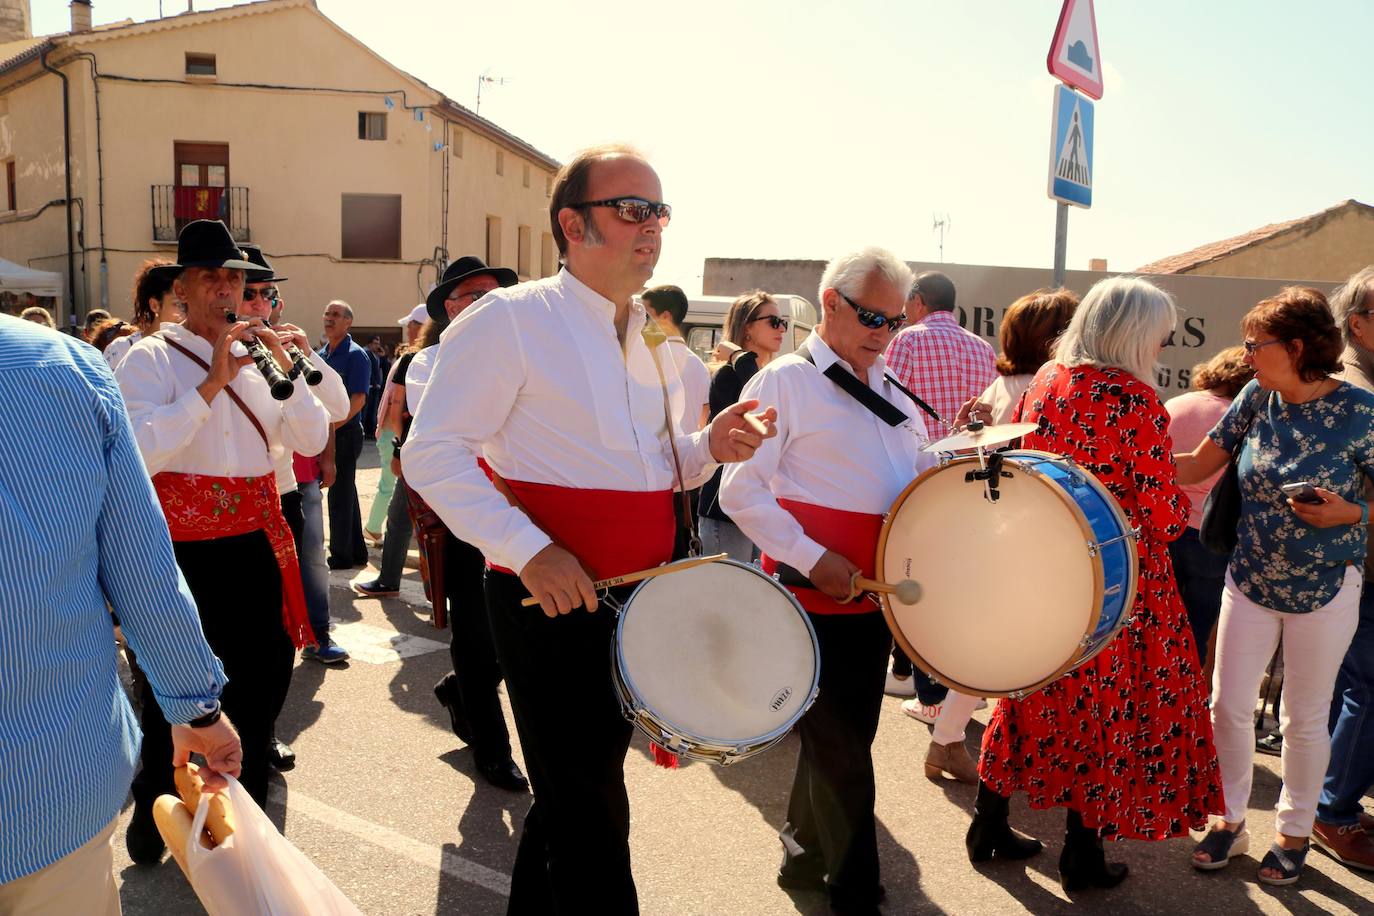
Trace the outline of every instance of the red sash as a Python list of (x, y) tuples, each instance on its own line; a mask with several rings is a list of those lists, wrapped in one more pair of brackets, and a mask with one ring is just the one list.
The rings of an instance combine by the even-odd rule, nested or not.
[(309, 621), (294, 539), (282, 513), (274, 476), (270, 474), (258, 477), (226, 477), (168, 472), (153, 475), (152, 481), (163, 509), (173, 542), (209, 540), (262, 530), (268, 537), (281, 573), (283, 601), (282, 614), (284, 628), (297, 648), (317, 643)]
[[(781, 498), (778, 504), (795, 517), (808, 537), (825, 547), (843, 556), (862, 570), (861, 575), (866, 578), (874, 578), (877, 546), (883, 523), (883, 516), (828, 508)], [(806, 611), (817, 614), (857, 614), (878, 611), (878, 606), (862, 596), (844, 605), (814, 588), (787, 586)], [(761, 558), (762, 569), (770, 575), (776, 572), (779, 562), (765, 553)], [(804, 575), (811, 571), (801, 570)]]

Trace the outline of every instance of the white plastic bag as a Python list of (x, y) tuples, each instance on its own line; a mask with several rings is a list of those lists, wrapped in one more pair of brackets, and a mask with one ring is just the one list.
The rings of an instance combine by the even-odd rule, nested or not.
[(282, 836), (237, 780), (229, 776), (227, 794), (234, 816), (234, 833), (215, 849), (206, 849), (198, 842), (208, 814), (209, 794), (203, 793), (195, 813), (187, 849), (187, 863), (191, 884), (210, 916), (358, 916), (363, 915), (310, 860)]

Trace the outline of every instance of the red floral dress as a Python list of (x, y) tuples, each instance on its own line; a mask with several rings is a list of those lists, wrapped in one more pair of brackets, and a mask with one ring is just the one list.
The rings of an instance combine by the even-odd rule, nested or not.
[(1063, 454), (1094, 473), (1118, 500), (1133, 525), (1140, 526), (1138, 592), (1130, 624), (1092, 660), (1021, 701), (1000, 700), (981, 744), (980, 777), (1003, 796), (1024, 789), (1033, 808), (1064, 806), (1079, 812), (1086, 826), (1102, 828), (1103, 837), (1159, 840), (1203, 826), (1209, 814), (1222, 812), (1222, 790), (1204, 686), (1188, 619), (1175, 584), (1166, 542), (1181, 535), (1187, 520), (1186, 500), (1178, 489), (1166, 414), (1155, 390), (1125, 371), (1085, 366), (1070, 368), (1049, 363), (1036, 375), (1014, 418), (1040, 424), (1038, 430), (1024, 437), (1022, 447)]

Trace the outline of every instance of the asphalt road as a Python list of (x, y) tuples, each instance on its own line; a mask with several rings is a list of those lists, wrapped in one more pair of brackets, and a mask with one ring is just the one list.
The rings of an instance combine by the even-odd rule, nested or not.
[[(453, 735), (431, 688), (449, 669), (447, 633), (432, 629), (416, 572), (408, 569), (401, 599), (381, 601), (354, 597), (346, 584), (358, 571), (333, 573), (331, 597), (337, 639), (354, 653), (352, 662), (335, 668), (300, 662), (277, 733), (298, 752), (298, 766), (276, 779), (269, 814), (287, 836), (367, 914), (503, 914), (510, 871), (528, 798), (493, 788), (476, 777), (471, 754)], [(927, 781), (920, 767), (930, 737), (926, 728), (903, 715), (896, 699), (887, 698), (875, 746), (878, 826), (887, 914), (1113, 913), (1117, 914), (1374, 913), (1374, 882), (1314, 850), (1299, 886), (1271, 889), (1256, 881), (1257, 862), (1271, 833), (1278, 786), (1276, 758), (1258, 756), (1249, 825), (1257, 848), (1222, 872), (1201, 874), (1187, 865), (1191, 841), (1115, 844), (1108, 855), (1130, 863), (1132, 875), (1118, 890), (1065, 895), (1058, 885), (1056, 865), (1064, 826), (1061, 812), (1028, 812), (1022, 798), (1013, 802), (1013, 824), (1047, 841), (1047, 850), (1030, 862), (971, 866), (962, 847), (975, 790), (951, 781)], [(772, 880), (780, 855), (776, 833), (782, 822), (798, 745), (794, 736), (767, 753), (725, 769), (692, 762), (673, 772), (653, 766), (646, 740), (637, 736), (625, 768), (633, 808), (632, 853), (643, 913), (649, 914), (821, 914), (829, 912), (821, 895), (780, 890)], [(122, 842), (127, 807), (115, 839), (116, 868), (125, 913), (137, 916), (204, 912), (172, 859), (152, 868), (130, 864)], [(360, 475), (365, 517), (377, 478), (375, 454)], [(975, 748), (988, 712), (980, 712), (967, 740)], [(560, 703), (557, 683), (549, 683), (547, 703)], [(577, 734), (568, 734), (568, 754), (576, 753)]]

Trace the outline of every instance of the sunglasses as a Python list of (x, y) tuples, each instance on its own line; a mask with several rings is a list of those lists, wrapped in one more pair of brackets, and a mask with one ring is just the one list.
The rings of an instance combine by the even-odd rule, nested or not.
[(260, 289), (262, 290), (245, 288), (243, 291), (243, 301), (248, 302), (252, 302), (256, 298), (260, 296), (266, 302), (273, 303), (277, 301), (279, 297), (278, 290), (274, 288)]
[(650, 201), (637, 197), (619, 197), (609, 199), (584, 202), (570, 206), (575, 208), (592, 207), (607, 207), (615, 209), (618, 217), (628, 223), (641, 224), (653, 217), (657, 217), (660, 226), (666, 228), (670, 220), (672, 207), (664, 203)]
[(1253, 355), (1259, 349), (1273, 344), (1282, 342), (1281, 339), (1276, 338), (1266, 341), (1257, 343), (1253, 341), (1247, 340), (1242, 343), (1243, 349), (1247, 355)]
[(790, 322), (789, 319), (775, 315), (771, 316), (763, 316), (752, 319), (747, 323), (752, 323), (762, 321), (769, 321), (771, 329), (778, 330), (788, 330)]
[(874, 311), (861, 307), (842, 292), (837, 289), (836, 291), (841, 297), (855, 312), (860, 323), (865, 327), (876, 330), (886, 326), (889, 333), (896, 333), (907, 321), (907, 313), (902, 313), (896, 316), (888, 317)]

